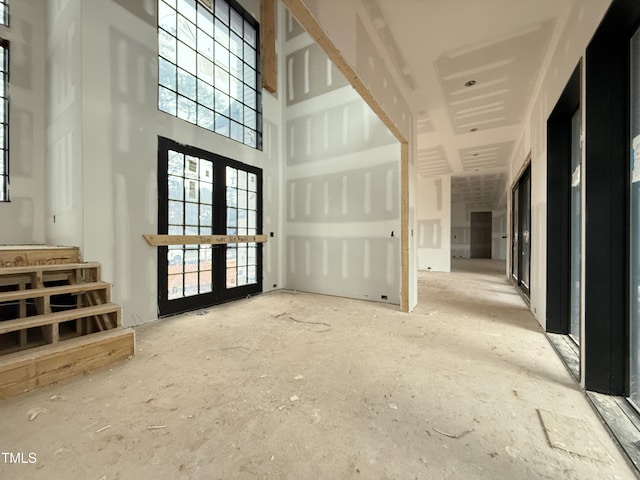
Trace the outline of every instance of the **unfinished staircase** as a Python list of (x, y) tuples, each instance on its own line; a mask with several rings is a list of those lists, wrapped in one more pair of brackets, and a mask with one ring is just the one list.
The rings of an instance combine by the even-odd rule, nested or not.
[(122, 328), (121, 307), (111, 302), (111, 284), (101, 281), (101, 264), (93, 262), (80, 262), (78, 249), (62, 247), (0, 247), (0, 398), (30, 390), (134, 355), (134, 335), (132, 330)]

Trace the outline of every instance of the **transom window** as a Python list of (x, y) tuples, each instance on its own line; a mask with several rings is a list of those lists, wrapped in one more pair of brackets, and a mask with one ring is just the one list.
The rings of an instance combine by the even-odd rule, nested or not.
[(8, 134), (9, 130), (8, 125), (8, 73), (9, 45), (8, 41), (0, 39), (0, 202), (5, 202), (9, 201), (9, 160), (8, 155), (9, 141)]
[(159, 75), (158, 107), (162, 111), (255, 148), (262, 149), (262, 129), (261, 96), (258, 67), (259, 61), (258, 23), (234, 0), (158, 0), (158, 29)]

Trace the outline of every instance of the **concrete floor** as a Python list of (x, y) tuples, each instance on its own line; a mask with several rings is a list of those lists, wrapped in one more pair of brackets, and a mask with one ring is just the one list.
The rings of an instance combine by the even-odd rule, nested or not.
[[(137, 329), (137, 356), (127, 362), (0, 402), (1, 451), (35, 453), (34, 464), (0, 464), (0, 479), (19, 479), (305, 479), (631, 479), (635, 477), (581, 392), (560, 362), (514, 287), (504, 277), (504, 264), (488, 261), (455, 261), (453, 274), (421, 273), (419, 278), (420, 304), (413, 314), (401, 314), (395, 306), (293, 292), (274, 293), (160, 321)], [(550, 446), (538, 410), (546, 417), (572, 426), (567, 435), (578, 434), (587, 450), (574, 453)], [(561, 438), (568, 450), (575, 439)]]

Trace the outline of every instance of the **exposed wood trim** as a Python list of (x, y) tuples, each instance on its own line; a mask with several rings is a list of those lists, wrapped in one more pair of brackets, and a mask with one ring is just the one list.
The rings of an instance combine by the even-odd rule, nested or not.
[(352, 67), (347, 62), (340, 51), (329, 39), (316, 19), (303, 2), (302, 0), (282, 0), (285, 5), (300, 24), (314, 39), (327, 55), (334, 64), (344, 75), (353, 87), (387, 127), (392, 132), (399, 142), (404, 143), (408, 141), (401, 131), (395, 124), (391, 118), (384, 110)]
[(276, 15), (275, 0), (262, 0), (261, 6), (260, 43), (260, 52), (262, 63), (262, 85), (264, 89), (273, 94), (277, 92), (277, 67), (276, 44)]
[(409, 236), (411, 233), (409, 222), (409, 145), (406, 141), (401, 144), (401, 229), (402, 233), (401, 238), (401, 308), (403, 312), (410, 312), (409, 297)]
[(0, 357), (0, 398), (4, 398), (47, 385), (84, 372), (128, 358), (134, 355), (135, 349), (135, 338), (133, 330), (128, 329), (115, 329), (64, 341), (53, 345), (48, 345), (6, 355)]
[(212, 245), (238, 243), (262, 243), (267, 242), (267, 235), (169, 235), (145, 234), (143, 236), (150, 246), (156, 246), (182, 245), (187, 244), (191, 245), (202, 244), (210, 244)]

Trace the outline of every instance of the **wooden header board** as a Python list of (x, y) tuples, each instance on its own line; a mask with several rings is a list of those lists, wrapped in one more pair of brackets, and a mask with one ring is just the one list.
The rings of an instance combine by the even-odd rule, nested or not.
[(267, 235), (165, 235), (150, 234), (143, 235), (146, 241), (152, 246), (184, 245), (185, 244), (192, 245), (201, 244), (205, 245), (209, 244), (213, 245), (224, 244), (247, 243), (263, 243), (267, 241)]

